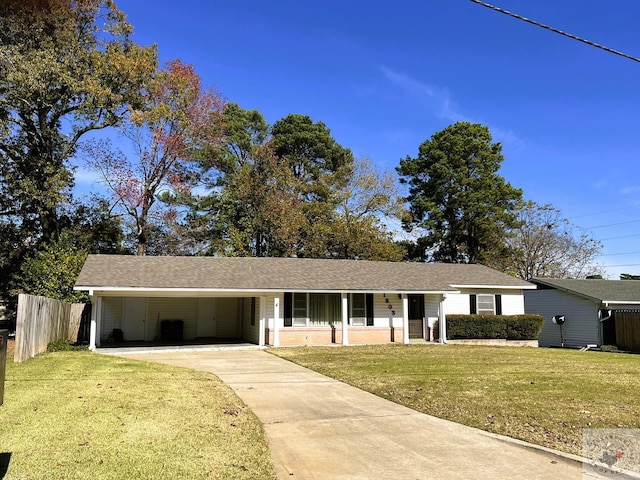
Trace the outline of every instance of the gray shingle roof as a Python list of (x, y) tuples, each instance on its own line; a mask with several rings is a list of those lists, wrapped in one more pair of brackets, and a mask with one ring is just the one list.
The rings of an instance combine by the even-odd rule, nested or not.
[(89, 255), (76, 283), (76, 287), (83, 289), (106, 287), (127, 288), (172, 288), (238, 290), (306, 290), (329, 291), (404, 291), (408, 292), (453, 291), (452, 285), (491, 286), (510, 288), (532, 288), (532, 284), (480, 265), (407, 263), (289, 258), (215, 257), (198, 257)]
[(588, 279), (562, 279), (534, 278), (530, 281), (539, 285), (555, 288), (586, 297), (603, 302), (613, 302), (626, 303), (640, 302), (640, 280), (610, 280)]

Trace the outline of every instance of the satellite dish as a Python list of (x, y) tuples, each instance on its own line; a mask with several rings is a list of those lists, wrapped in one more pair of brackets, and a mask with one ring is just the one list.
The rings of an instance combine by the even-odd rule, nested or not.
[(565, 321), (565, 316), (563, 315), (555, 315), (552, 319), (553, 323), (560, 325), (562, 325)]

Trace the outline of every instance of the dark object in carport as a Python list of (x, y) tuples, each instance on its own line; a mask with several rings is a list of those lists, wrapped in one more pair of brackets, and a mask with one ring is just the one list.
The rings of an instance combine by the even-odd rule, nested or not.
[(114, 343), (121, 343), (124, 341), (124, 337), (123, 330), (118, 328), (114, 329), (113, 329), (111, 336)]
[(177, 342), (182, 341), (183, 337), (184, 321), (182, 320), (161, 320), (161, 340), (164, 342)]
[(0, 405), (4, 404), (3, 403), (5, 376), (6, 359), (8, 339), (8, 330), (0, 330)]

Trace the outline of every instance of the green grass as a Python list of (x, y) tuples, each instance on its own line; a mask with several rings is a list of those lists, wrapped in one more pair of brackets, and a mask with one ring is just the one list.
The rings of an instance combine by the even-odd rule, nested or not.
[(459, 345), (384, 345), (380, 346), (321, 347), (284, 348), (268, 350), (279, 356), (395, 402), (434, 416), (574, 454), (580, 454), (582, 446), (582, 428), (640, 428), (640, 356), (553, 349), (490, 347)]
[(7, 360), (4, 404), (0, 409), (0, 453), (11, 454), (6, 479), (125, 479), (129, 478), (162, 479), (261, 479), (276, 478), (262, 424), (231, 390), (213, 375), (174, 367), (94, 354), (86, 351), (45, 353), (21, 364), (13, 364), (11, 352)]

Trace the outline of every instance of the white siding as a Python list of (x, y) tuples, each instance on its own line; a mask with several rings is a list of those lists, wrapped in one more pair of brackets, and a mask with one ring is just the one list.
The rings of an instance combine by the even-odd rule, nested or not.
[(215, 335), (216, 298), (205, 297), (198, 299), (198, 310), (197, 321), (196, 336), (200, 338), (210, 337), (214, 337)]
[(217, 302), (216, 325), (216, 337), (221, 338), (238, 338), (241, 336), (239, 311), (238, 306), (240, 298), (218, 298)]
[(388, 327), (392, 326), (397, 327), (402, 327), (403, 315), (403, 303), (401, 298), (398, 298), (398, 294), (374, 294), (374, 327)]
[(255, 298), (255, 310), (253, 318), (253, 325), (251, 324), (252, 320), (251, 315), (251, 308), (252, 298), (244, 298), (242, 301), (242, 335), (243, 339), (253, 343), (259, 344), (260, 308), (260, 298)]
[[(275, 328), (274, 321), (274, 294), (268, 294), (264, 296), (265, 306), (265, 328), (273, 329)], [(284, 294), (280, 292), (280, 300), (282, 304), (280, 308), (280, 313), (279, 326), (282, 328), (284, 324), (283, 316), (284, 306)]]
[(446, 296), (444, 308), (446, 314), (470, 314), (469, 301), (469, 293), (447, 293)]
[(561, 345), (560, 327), (552, 322), (553, 315), (564, 315), (566, 320), (562, 327), (565, 347), (578, 347), (590, 344), (601, 345), (600, 326), (598, 316), (599, 303), (555, 289), (526, 290), (525, 297), (525, 305), (527, 313), (542, 315), (546, 319), (539, 339), (539, 346), (544, 347)]
[(432, 327), (439, 318), (440, 302), (440, 295), (426, 295), (425, 304), (425, 314), (427, 318), (427, 327)]
[(114, 328), (121, 328), (123, 309), (123, 301), (122, 297), (102, 297), (101, 303), (102, 307), (101, 315), (100, 338), (102, 342), (106, 341), (108, 337), (112, 332)]
[(181, 320), (184, 322), (183, 333), (183, 338), (188, 340), (196, 338), (197, 332), (197, 322), (198, 298), (178, 298), (150, 297), (148, 305), (148, 313), (147, 340), (161, 340), (161, 320)]
[(522, 291), (504, 291), (500, 292), (496, 292), (501, 294), (502, 304), (502, 315), (517, 315), (525, 313), (524, 296)]
[(136, 341), (148, 339), (147, 328), (147, 299), (144, 297), (124, 297), (124, 303), (122, 325), (123, 335), (125, 341)]
[(522, 290), (486, 290), (479, 289), (475, 290), (464, 290), (459, 293), (447, 293), (447, 297), (445, 301), (445, 310), (447, 314), (470, 314), (469, 294), (500, 294), (502, 303), (502, 315), (516, 315), (525, 313), (524, 300), (524, 296)]

